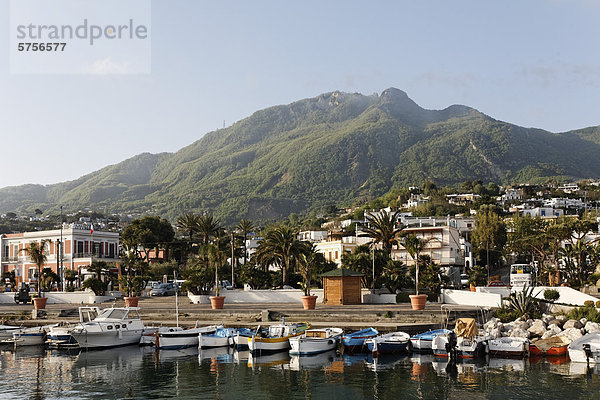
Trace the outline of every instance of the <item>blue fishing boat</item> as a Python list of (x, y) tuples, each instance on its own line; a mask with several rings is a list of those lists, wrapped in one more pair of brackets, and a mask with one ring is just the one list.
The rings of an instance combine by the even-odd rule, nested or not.
[(367, 328), (362, 330), (350, 333), (342, 337), (342, 341), (344, 345), (345, 350), (351, 352), (359, 352), (364, 350), (364, 344), (365, 340), (376, 337), (380, 333), (374, 328)]
[(240, 328), (232, 338), (232, 344), (236, 350), (248, 350), (248, 338), (249, 338), (257, 334), (257, 333), (266, 334), (266, 330), (259, 326), (256, 330), (252, 330), (248, 328)]
[(435, 330), (431, 330), (412, 336), (410, 339), (412, 346), (412, 351), (415, 352), (427, 353), (432, 352), (432, 343), (434, 338), (451, 332), (447, 329), (437, 329)]
[(247, 328), (239, 328), (241, 329), (220, 327), (214, 332), (205, 334), (199, 333), (199, 349), (222, 347), (234, 345), (234, 341), (233, 339), (239, 332), (243, 335), (252, 332)]
[(404, 332), (393, 332), (365, 340), (365, 344), (370, 352), (376, 357), (380, 354), (401, 353), (411, 353), (411, 348), (410, 335)]

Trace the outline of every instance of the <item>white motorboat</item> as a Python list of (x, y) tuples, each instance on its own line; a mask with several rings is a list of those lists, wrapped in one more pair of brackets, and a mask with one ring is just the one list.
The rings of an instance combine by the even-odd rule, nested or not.
[[(200, 333), (198, 338), (199, 342), (199, 348), (202, 349), (230, 346), (234, 344), (234, 337), (236, 337), (238, 333), (239, 329), (233, 328), (228, 328), (220, 327), (214, 332), (206, 334)], [(246, 328), (242, 328), (240, 331), (245, 332), (249, 330)]]
[(369, 350), (371, 352), (375, 355), (390, 353), (410, 353), (412, 345), (411, 346), (410, 335), (404, 332), (393, 332), (387, 334), (381, 335), (365, 340), (365, 344)]
[(47, 333), (51, 328), (57, 325), (48, 325), (46, 326), (41, 326), (37, 327), (25, 328), (13, 333), (13, 341), (16, 346), (23, 346), (44, 345)]
[(140, 346), (155, 346), (156, 338), (156, 333), (171, 332), (181, 331), (184, 329), (180, 327), (154, 326), (146, 326), (143, 330), (141, 339), (140, 340)]
[(266, 337), (260, 337), (257, 335), (248, 338), (248, 345), (250, 352), (256, 354), (274, 352), (288, 350), (290, 347), (289, 339), (293, 337), (303, 335), (306, 330), (310, 328), (310, 324), (306, 323), (298, 323), (288, 324), (284, 323), (270, 326)]
[(412, 351), (417, 352), (430, 353), (432, 350), (432, 345), (433, 339), (437, 336), (445, 334), (452, 332), (447, 329), (437, 329), (435, 330), (431, 330), (415, 335), (411, 337)]
[(144, 327), (138, 313), (139, 307), (111, 307), (101, 311), (95, 319), (89, 322), (80, 323), (68, 331), (81, 348), (107, 348), (139, 343)]
[(159, 332), (156, 347), (160, 349), (179, 349), (189, 347), (198, 347), (199, 343), (199, 334), (207, 334), (215, 332), (219, 328), (224, 326), (221, 325), (210, 325), (212, 326), (198, 327), (169, 332)]
[(308, 355), (322, 353), (336, 348), (339, 340), (343, 334), (343, 330), (341, 328), (329, 327), (331, 328), (315, 329), (310, 329), (305, 331), (305, 335), (292, 337), (289, 339), (290, 349), (289, 353), (293, 355)]
[(488, 342), (488, 347), (490, 356), (516, 358), (526, 357), (529, 353), (529, 347), (530, 343), (527, 338), (511, 337), (499, 337), (501, 338), (491, 339)]
[(594, 364), (600, 364), (600, 332), (596, 332), (587, 334), (571, 342), (568, 346), (568, 352), (571, 362)]
[[(66, 348), (79, 347), (77, 341), (72, 337), (70, 331), (79, 324), (68, 324), (67, 325), (59, 324), (51, 327), (46, 336), (46, 344), (51, 348)], [(79, 323), (85, 323), (94, 320), (98, 315), (100, 311), (100, 308), (96, 306), (85, 306), (83, 307), (79, 307), (78, 311), (79, 315)]]
[(7, 341), (12, 342), (13, 334), (13, 333), (17, 332), (22, 329), (22, 326), (2, 325), (0, 325), (0, 342), (4, 342)]

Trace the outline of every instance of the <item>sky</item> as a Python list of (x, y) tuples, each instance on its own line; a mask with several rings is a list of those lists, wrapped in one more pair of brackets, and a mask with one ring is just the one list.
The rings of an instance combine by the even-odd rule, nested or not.
[[(127, 70), (128, 65), (113, 65), (109, 56), (87, 73), (15, 73), (11, 68), (11, 21), (9, 1), (0, 0), (0, 119), (2, 171), (0, 175), (0, 187), (33, 183), (48, 184), (70, 180), (143, 152), (173, 152), (201, 138), (205, 133), (231, 124), (269, 106), (288, 103), (335, 90), (372, 94), (393, 86), (403, 90), (423, 108), (442, 109), (453, 104), (465, 104), (502, 121), (559, 132), (600, 124), (600, 0), (397, 1), (257, 1), (150, 0), (149, 68), (142, 74)], [(128, 16), (125, 2), (105, 2), (107, 14)], [(69, 0), (71, 5), (59, 9), (65, 15), (76, 8), (77, 1)]]

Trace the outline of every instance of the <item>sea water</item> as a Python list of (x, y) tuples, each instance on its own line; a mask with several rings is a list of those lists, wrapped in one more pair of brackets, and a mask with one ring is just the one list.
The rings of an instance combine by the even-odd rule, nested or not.
[(0, 349), (0, 399), (190, 399), (203, 398), (226, 399), (418, 399), (466, 399), (479, 398), (502, 399), (585, 399), (600, 398), (600, 375), (596, 368), (569, 362), (567, 358), (513, 360), (489, 359), (448, 364), (448, 360), (427, 355), (372, 357), (366, 354), (352, 355), (341, 355), (335, 351), (307, 357), (290, 357), (286, 352), (253, 358), (248, 352), (237, 352), (226, 348), (210, 350), (187, 349), (155, 352), (152, 348), (130, 346), (114, 349), (70, 352), (32, 348)]

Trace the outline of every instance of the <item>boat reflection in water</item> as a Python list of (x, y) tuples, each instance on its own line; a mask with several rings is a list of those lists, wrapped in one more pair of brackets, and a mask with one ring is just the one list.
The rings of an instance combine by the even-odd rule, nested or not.
[(405, 363), (409, 358), (406, 356), (398, 356), (391, 354), (383, 354), (378, 357), (374, 357), (369, 360), (367, 360), (366, 364), (367, 368), (373, 371), (377, 371), (389, 369), (393, 369), (396, 365)]
[(282, 367), (285, 365), (289, 364), (290, 359), (289, 352), (285, 351), (278, 352), (259, 356), (253, 355), (251, 351), (248, 358), (248, 367), (253, 369), (257, 367)]
[(313, 355), (304, 355), (300, 356), (296, 355), (291, 356), (289, 363), (289, 369), (294, 371), (307, 370), (318, 370), (329, 367), (336, 357), (336, 350), (331, 350), (329, 351)]
[(221, 363), (234, 363), (234, 350), (229, 347), (216, 347), (214, 348), (200, 349), (198, 353), (198, 359), (201, 364), (203, 360), (209, 359)]
[(494, 369), (509, 371), (524, 371), (526, 366), (526, 359), (519, 359), (497, 358), (489, 358), (489, 368)]

